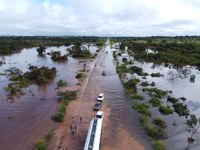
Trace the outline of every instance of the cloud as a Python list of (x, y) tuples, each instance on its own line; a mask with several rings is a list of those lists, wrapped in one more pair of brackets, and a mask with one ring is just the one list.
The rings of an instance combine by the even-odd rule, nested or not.
[(200, 19), (200, 12), (199, 8), (200, 4), (197, 0), (193, 0), (189, 1), (185, 0), (165, 0), (161, 1), (159, 0), (125, 0), (56, 0), (0, 0), (0, 34), (3, 35), (105, 35), (138, 36), (165, 35), (199, 35), (200, 31), (198, 27), (200, 24), (199, 17)]

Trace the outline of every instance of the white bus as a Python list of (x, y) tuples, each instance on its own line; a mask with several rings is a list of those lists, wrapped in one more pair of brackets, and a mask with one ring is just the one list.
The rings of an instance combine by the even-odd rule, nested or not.
[(85, 143), (84, 150), (99, 150), (101, 140), (102, 128), (103, 117), (103, 113), (102, 111), (98, 111), (95, 117), (91, 120), (88, 131)]

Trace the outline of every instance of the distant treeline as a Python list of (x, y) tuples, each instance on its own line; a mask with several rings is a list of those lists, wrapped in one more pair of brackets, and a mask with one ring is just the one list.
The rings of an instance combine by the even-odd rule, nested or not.
[(67, 46), (72, 44), (75, 45), (80, 45), (84, 43), (94, 43), (98, 46), (100, 46), (104, 44), (106, 38), (96, 37), (72, 37), (62, 36), (58, 37), (50, 36), (1, 36), (0, 39), (0, 54), (7, 55), (7, 54), (11, 54), (24, 48), (28, 48), (42, 46), (59, 46), (63, 45)]
[[(131, 37), (117, 38), (113, 38), (111, 39), (115, 42), (120, 42), (121, 44), (119, 49), (124, 50), (125, 46), (127, 46), (129, 50), (137, 60), (148, 61), (146, 62), (163, 63), (167, 64), (169, 63), (173, 64), (177, 66), (189, 65), (196, 66), (200, 68), (200, 37), (198, 36), (179, 36), (175, 37), (137, 37), (129, 38)], [(154, 51), (156, 52), (147, 54), (145, 50), (150, 49)]]

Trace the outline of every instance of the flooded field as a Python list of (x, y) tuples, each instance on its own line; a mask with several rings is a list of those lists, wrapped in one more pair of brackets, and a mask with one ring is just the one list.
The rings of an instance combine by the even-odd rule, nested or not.
[[(0, 80), (1, 84), (0, 91), (1, 96), (0, 105), (0, 144), (4, 150), (15, 149), (15, 150), (30, 149), (34, 142), (39, 138), (43, 137), (50, 131), (55, 130), (57, 125), (51, 120), (51, 116), (56, 112), (57, 108), (58, 98), (56, 95), (57, 91), (57, 83), (59, 79), (66, 80), (68, 84), (66, 89), (77, 89), (77, 83), (79, 82), (76, 78), (77, 71), (83, 69), (84, 61), (68, 57), (68, 60), (63, 62), (54, 62), (47, 53), (54, 51), (61, 51), (62, 54), (66, 54), (69, 47), (63, 46), (58, 47), (47, 47), (45, 56), (39, 56), (35, 48), (25, 49), (18, 53), (8, 56), (0, 57), (5, 63), (0, 66)], [(126, 93), (117, 73), (116, 72), (116, 63), (113, 58), (113, 52), (118, 46), (112, 46), (112, 49), (108, 43), (102, 49), (95, 59), (92, 60), (88, 59), (86, 64), (89, 75), (85, 82), (86, 85), (82, 92), (81, 102), (73, 108), (73, 104), (67, 110), (69, 114), (69, 118), (74, 114), (84, 117), (84, 123), (79, 126), (79, 130), (82, 134), (73, 139), (66, 134), (63, 143), (64, 147), (70, 148), (69, 142), (77, 144), (71, 149), (81, 149), (83, 148), (89, 122), (95, 113), (92, 109), (95, 102), (96, 97), (98, 93), (103, 92), (106, 98), (102, 108), (106, 115), (105, 119), (101, 150), (113, 149), (118, 150), (124, 149), (131, 150), (134, 148), (141, 149), (152, 149), (151, 145), (144, 129), (140, 122), (140, 115), (132, 107), (132, 101), (129, 94)], [(174, 68), (170, 66), (158, 65), (151, 63), (143, 63), (135, 61), (134, 65), (140, 67), (149, 74), (158, 72), (164, 76), (158, 77), (154, 77), (148, 76), (144, 78), (135, 74), (126, 76), (130, 79), (137, 76), (141, 81), (155, 82), (155, 87), (164, 90), (171, 91), (171, 95), (177, 98), (184, 96), (187, 100), (183, 103), (188, 105), (191, 113), (200, 116), (200, 107), (198, 90), (200, 87), (200, 72), (193, 67), (188, 66), (181, 68)], [(52, 67), (56, 67), (57, 73), (56, 78), (49, 84), (45, 86), (32, 85), (22, 90), (24, 94), (11, 100), (7, 98), (7, 94), (4, 89), (10, 81), (8, 79), (8, 75), (4, 74), (6, 69), (14, 67), (18, 68), (24, 72), (28, 70), (29, 65)], [(192, 133), (186, 131), (185, 118), (180, 117), (176, 114), (165, 116), (161, 115), (155, 108), (150, 108), (153, 117), (157, 116), (163, 118), (167, 123), (166, 131), (169, 137), (164, 140), (168, 149), (183, 149), (188, 146), (187, 139)], [(143, 86), (137, 85), (138, 93), (143, 96), (148, 100), (149, 96), (142, 91)], [(189, 146), (190, 148), (197, 150), (199, 146), (198, 142)], [(95, 46), (90, 46), (89, 49), (94, 54), (97, 49)], [(119, 57), (120, 62), (123, 57), (129, 57), (127, 53)], [(191, 75), (195, 75), (195, 80), (191, 80)], [(198, 141), (198, 135), (197, 133), (194, 140)], [(106, 76), (102, 76), (103, 71), (105, 71)]]
[[(30, 49), (24, 49), (20, 52), (9, 56), (1, 56), (1, 60), (6, 63), (0, 66), (0, 80), (1, 84), (0, 89), (0, 93), (1, 97), (0, 102), (0, 141), (1, 149), (8, 150), (12, 149), (15, 150), (25, 150), (30, 149), (32, 145), (36, 140), (45, 136), (46, 134), (54, 129), (56, 124), (51, 120), (51, 116), (54, 115), (57, 108), (57, 103), (58, 97), (56, 96), (57, 91), (57, 84), (58, 80), (62, 79), (67, 81), (67, 89), (75, 90), (78, 82), (75, 76), (78, 70), (83, 69), (83, 61), (79, 63), (79, 60), (69, 57), (67, 61), (61, 62), (53, 62), (49, 55), (39, 56), (35, 47)], [(23, 95), (14, 98), (14, 100), (8, 99), (7, 94), (4, 89), (9, 83), (8, 76), (4, 74), (6, 70), (14, 67), (18, 68), (23, 72), (28, 70), (29, 65), (32, 65), (40, 67), (44, 66), (49, 67), (56, 67), (57, 71), (57, 74), (54, 80), (49, 84), (45, 86), (32, 85), (28, 87), (23, 89)], [(46, 53), (53, 51), (61, 51), (62, 54), (67, 53), (67, 46), (62, 46), (60, 47), (49, 47), (46, 49)], [(93, 46), (89, 48), (94, 52), (97, 48)], [(90, 65), (90, 60), (85, 64)]]
[[(164, 91), (169, 91), (170, 93), (169, 95), (178, 99), (182, 97), (186, 98), (186, 101), (182, 102), (185, 105), (187, 105), (190, 111), (190, 114), (195, 114), (198, 119), (200, 116), (200, 101), (199, 97), (200, 97), (199, 91), (200, 87), (200, 71), (195, 67), (189, 66), (179, 67), (173, 67), (173, 65), (166, 66), (161, 64), (162, 65), (157, 65), (153, 63), (141, 62), (134, 60), (134, 64), (128, 66), (136, 66), (142, 68), (143, 72), (148, 73), (148, 75), (144, 77), (145, 76), (140, 76), (135, 73), (133, 74), (127, 73), (125, 79), (128, 80), (138, 78), (140, 81), (140, 83), (145, 82), (151, 83), (155, 83), (155, 87), (150, 86), (151, 85), (143, 86), (140, 84), (137, 85), (137, 93), (144, 97), (144, 102), (148, 102), (151, 98), (147, 93), (143, 91), (143, 88), (156, 88), (160, 89)], [(153, 107), (151, 109), (150, 107), (151, 115), (153, 118), (157, 117), (161, 118), (166, 121), (167, 126), (166, 130), (168, 137), (163, 141), (167, 144), (167, 149), (185, 149), (188, 145), (188, 137), (191, 137), (193, 131), (189, 131), (186, 124), (186, 117), (179, 117), (176, 113), (169, 115), (161, 115), (157, 108)], [(190, 144), (190, 149), (198, 150), (200, 145), (199, 139), (200, 133), (200, 126), (197, 124), (196, 128), (195, 126), (196, 131), (193, 137), (195, 141), (194, 144)], [(117, 58), (121, 64), (123, 58), (127, 58), (129, 60), (134, 59), (133, 57), (129, 56), (127, 52), (126, 52)], [(153, 73), (159, 73), (162, 75), (158, 77), (152, 77), (151, 74)], [(166, 105), (170, 105), (165, 98), (163, 102)]]

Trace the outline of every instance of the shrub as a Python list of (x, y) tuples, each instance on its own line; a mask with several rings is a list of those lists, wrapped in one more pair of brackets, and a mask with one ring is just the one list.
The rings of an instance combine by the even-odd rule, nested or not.
[(131, 66), (128, 70), (128, 72), (133, 73), (139, 74), (138, 75), (143, 73), (143, 72), (142, 68), (135, 66)]
[(128, 81), (125, 83), (124, 84), (125, 89), (130, 93), (136, 93), (136, 86), (139, 81), (139, 79), (135, 79), (137, 78), (133, 79), (132, 79)]
[(155, 82), (153, 82), (149, 85), (151, 86), (155, 86)]
[(148, 122), (146, 121), (148, 121), (148, 117), (145, 115), (141, 115), (140, 118), (140, 122), (145, 126), (146, 126)]
[(163, 139), (167, 138), (167, 134), (166, 133), (163, 129), (149, 125), (148, 124), (145, 128), (146, 131), (149, 137), (151, 137), (153, 139)]
[(47, 143), (43, 140), (42, 139), (38, 140), (35, 144), (35, 146), (34, 150), (47, 150)]
[(61, 79), (57, 82), (57, 86), (60, 87), (67, 85), (67, 82), (65, 80), (61, 80)]
[(45, 141), (47, 142), (51, 141), (53, 134), (52, 132), (48, 132), (48, 133), (45, 137)]
[(61, 112), (57, 112), (53, 117), (52, 115), (52, 119), (57, 122), (63, 122), (65, 114), (66, 113)]
[(155, 88), (146, 88), (142, 89), (143, 93), (144, 91), (148, 91), (149, 95), (155, 97), (160, 98), (164, 97), (167, 93), (166, 91), (163, 91), (159, 89)]
[(196, 116), (192, 114), (191, 113), (190, 117), (191, 118), (186, 120), (186, 125), (187, 123), (188, 127), (192, 128), (197, 124), (198, 120)]
[(175, 104), (178, 100), (175, 98), (170, 96), (167, 98), (167, 102), (172, 102), (170, 103)]
[(149, 86), (149, 84), (146, 80), (145, 82), (143, 82), (139, 85), (144, 86)]
[(160, 118), (154, 118), (152, 122), (153, 123), (159, 127), (162, 128), (166, 128), (167, 125), (166, 125), (165, 121)]
[(76, 78), (79, 79), (83, 77), (83, 73), (77, 73)]
[(168, 106), (160, 106), (159, 109), (160, 113), (164, 115), (166, 115), (173, 114), (173, 110)]
[(122, 62), (126, 63), (127, 62), (127, 58), (123, 57), (122, 60)]
[(54, 61), (66, 61), (68, 58), (68, 56), (66, 55), (61, 56), (61, 52), (59, 51), (53, 51), (55, 52), (51, 52), (50, 56), (51, 54), (51, 59)]
[(153, 98), (148, 102), (154, 107), (156, 107), (161, 105), (161, 100), (158, 98)]
[(151, 116), (151, 114), (149, 110), (148, 111), (149, 106), (147, 104), (143, 103), (142, 104), (138, 103), (134, 103), (132, 107), (138, 111), (139, 113), (149, 116)]
[(154, 77), (159, 77), (164, 76), (162, 74), (158, 73), (152, 73), (151, 76)]
[(188, 109), (187, 105), (185, 105), (181, 103), (177, 103), (173, 105), (175, 111), (180, 117), (183, 116), (188, 117), (190, 113)]
[(159, 141), (154, 141), (153, 144), (153, 149), (156, 150), (166, 150), (166, 146), (162, 141), (158, 140)]
[(65, 100), (72, 100), (76, 99), (77, 95), (77, 91), (67, 91), (61, 92), (60, 90), (57, 94), (58, 96), (63, 97), (64, 97)]
[(183, 101), (184, 101), (188, 100), (184, 97), (179, 98)]
[(131, 98), (138, 100), (143, 100), (145, 98), (141, 95), (137, 94), (131, 94)]
[(42, 55), (45, 51), (45, 47), (41, 46), (38, 48), (37, 47), (37, 51), (39, 55)]

